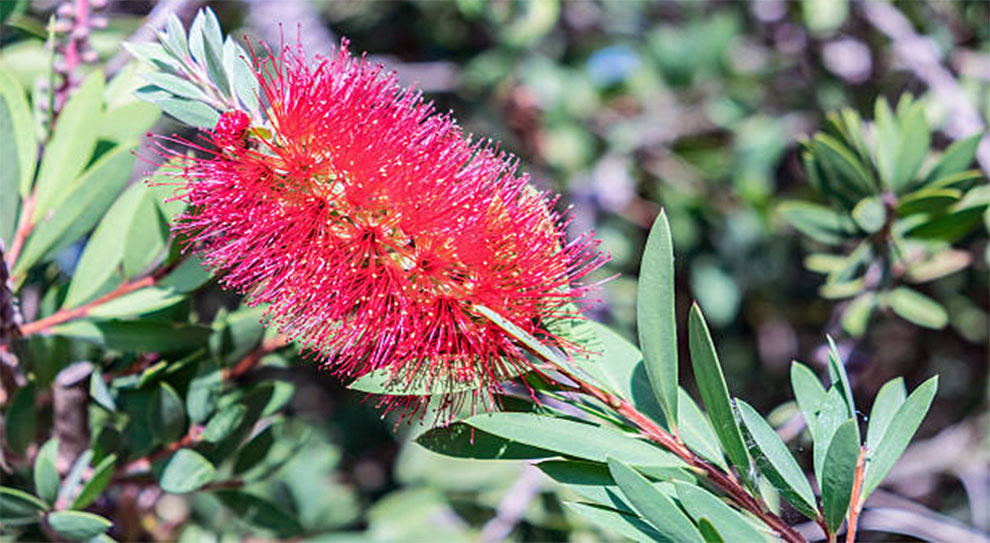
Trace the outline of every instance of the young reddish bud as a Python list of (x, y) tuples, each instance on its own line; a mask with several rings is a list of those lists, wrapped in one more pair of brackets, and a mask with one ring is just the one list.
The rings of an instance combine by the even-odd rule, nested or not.
[(250, 117), (244, 112), (236, 110), (232, 110), (221, 114), (213, 131), (214, 142), (221, 147), (236, 145), (243, 141), (243, 137), (246, 131), (250, 126)]

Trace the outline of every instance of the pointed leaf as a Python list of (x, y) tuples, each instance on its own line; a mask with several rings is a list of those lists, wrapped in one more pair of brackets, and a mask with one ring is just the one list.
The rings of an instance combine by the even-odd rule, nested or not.
[(682, 387), (679, 391), (679, 406), (678, 413), (680, 418), (678, 425), (682, 438), (689, 448), (702, 457), (725, 470), (727, 467), (719, 440), (708, 419), (687, 392)]
[(71, 509), (83, 509), (95, 500), (103, 491), (108, 485), (114, 473), (114, 469), (117, 458), (116, 454), (111, 454), (103, 459), (93, 470), (92, 474), (82, 488), (72, 504)]
[(947, 148), (939, 161), (926, 176), (924, 184), (930, 183), (939, 179), (953, 175), (966, 170), (973, 162), (981, 139), (984, 135), (981, 131), (971, 136), (957, 140)]
[(856, 409), (850, 383), (844, 362), (841, 358), (837, 347), (831, 336), (827, 336), (827, 341), (829, 345), (828, 360), (828, 372), (831, 383), (838, 388), (841, 393), (847, 407), (848, 417), (855, 417)]
[(866, 446), (871, 457), (875, 452), (883, 436), (886, 432), (896, 413), (903, 403), (907, 395), (903, 378), (898, 377), (884, 384), (876, 395), (868, 423)]
[(829, 245), (839, 245), (855, 234), (856, 230), (855, 226), (849, 218), (823, 206), (801, 201), (791, 201), (780, 204), (779, 209), (784, 218), (796, 229), (814, 240)]
[(37, 522), (40, 518), (41, 513), (48, 509), (48, 505), (29, 493), (11, 487), (0, 486), (0, 510), (3, 514), (2, 518), (4, 525), (27, 524)]
[(692, 365), (705, 408), (712, 423), (714, 430), (731, 462), (743, 473), (748, 473), (750, 463), (739, 427), (735, 419), (731, 405), (727, 388), (714, 345), (706, 323), (699, 307), (695, 303), (691, 308), (689, 320), (689, 340)]
[(839, 388), (834, 386), (828, 392), (814, 423), (813, 461), (816, 480), (823, 481), (823, 473), (827, 449), (834, 433), (843, 422), (852, 417)]
[(59, 447), (58, 440), (53, 438), (47, 441), (41, 448), (36, 458), (33, 471), (35, 490), (39, 497), (48, 503), (54, 505), (60, 483), (60, 477), (56, 467), (56, 462)]
[(193, 449), (183, 448), (176, 452), (167, 462), (159, 478), (159, 483), (162, 489), (166, 492), (177, 494), (193, 492), (212, 480), (215, 470), (214, 466), (207, 459)]
[(7, 70), (0, 69), (0, 100), (5, 104), (7, 119), (7, 131), (3, 132), (8, 138), (3, 146), (12, 153), (11, 159), (16, 160), (17, 168), (12, 167), (13, 161), (5, 162), (4, 172), (0, 175), (13, 175), (15, 180), (12, 185), (16, 194), (25, 197), (30, 193), (38, 156), (37, 144), (32, 116), (24, 91), (14, 77)]
[(743, 424), (743, 430), (746, 435), (750, 453), (754, 458), (759, 469), (782, 495), (800, 512), (809, 518), (814, 519), (818, 516), (813, 492), (801, 468), (779, 436), (757, 411), (737, 398), (736, 405)]
[(832, 533), (836, 532), (843, 521), (848, 509), (852, 492), (860, 446), (855, 419), (849, 419), (841, 425), (835, 432), (828, 447), (824, 467), (823, 479), (821, 483), (822, 493), (822, 507), (827, 525)]
[(793, 360), (790, 373), (792, 388), (797, 402), (813, 439), (816, 439), (816, 422), (818, 413), (826, 399), (826, 392), (819, 379), (809, 367)]
[(568, 507), (589, 521), (600, 527), (641, 543), (676, 543), (657, 532), (653, 527), (634, 515), (624, 513), (608, 508), (589, 504), (569, 502), (564, 502)]
[(633, 465), (656, 467), (683, 467), (684, 463), (672, 454), (628, 434), (594, 425), (565, 419), (526, 413), (491, 413), (473, 416), (465, 421), (469, 425), (489, 433), (527, 445), (558, 452), (567, 455), (603, 463), (608, 455)]
[(607, 462), (611, 475), (633, 507), (663, 535), (674, 541), (689, 543), (704, 543), (704, 539), (690, 520), (673, 501), (657, 489), (644, 477), (627, 465), (610, 456)]
[(767, 541), (767, 537), (757, 530), (750, 521), (740, 513), (729, 506), (723, 501), (700, 486), (680, 481), (673, 481), (681, 504), (691, 517), (697, 522), (706, 517), (727, 542), (754, 542)]
[(641, 265), (637, 299), (637, 323), (639, 339), (649, 380), (667, 418), (673, 425), (677, 420), (678, 369), (674, 279), (674, 257), (670, 231), (665, 212), (661, 211), (649, 234)]
[(57, 511), (47, 515), (46, 521), (49, 526), (62, 537), (69, 541), (88, 541), (104, 533), (113, 525), (111, 521), (95, 514), (78, 511)]
[(903, 453), (926, 415), (937, 390), (938, 377), (932, 377), (912, 392), (899, 408), (879, 444), (871, 462), (867, 465), (862, 497), (864, 499), (877, 488)]

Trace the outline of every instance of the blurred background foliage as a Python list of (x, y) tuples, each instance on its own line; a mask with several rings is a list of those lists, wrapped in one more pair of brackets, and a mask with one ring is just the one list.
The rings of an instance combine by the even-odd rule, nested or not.
[[(636, 276), (648, 229), (662, 205), (670, 218), (677, 260), (678, 316), (686, 320), (690, 300), (698, 300), (713, 329), (731, 391), (770, 415), (786, 436), (796, 410), (786, 384), (792, 358), (823, 369), (825, 333), (837, 337), (858, 397), (871, 399), (883, 382), (903, 374), (911, 389), (929, 375), (942, 375), (938, 395), (916, 443), (888, 480), (890, 504), (901, 496), (982, 531), (990, 530), (986, 397), (988, 326), (988, 253), (986, 213), (953, 239), (924, 249), (951, 253), (948, 264), (911, 291), (936, 305), (898, 311), (894, 303), (872, 303), (864, 318), (858, 296), (827, 296), (828, 244), (836, 257), (848, 256), (869, 232), (825, 244), (796, 230), (779, 203), (799, 199), (829, 207), (829, 197), (809, 179), (803, 154), (813, 151), (815, 131), (827, 131), (827, 113), (845, 108), (870, 121), (878, 97), (895, 104), (910, 92), (936, 151), (985, 130), (990, 108), (990, 4), (980, 1), (847, 2), (828, 0), (733, 2), (695, 1), (388, 1), (209, 1), (225, 34), (272, 42), (302, 40), (310, 51), (325, 51), (345, 35), (353, 48), (397, 70), (402, 81), (416, 84), (444, 111), (451, 110), (468, 132), (500, 140), (502, 148), (517, 154), (537, 185), (559, 191), (574, 209), (573, 230), (594, 229), (614, 258), (597, 279), (611, 277), (589, 314), (634, 338)], [(242, 464), (250, 492), (134, 495), (141, 538), (199, 541), (306, 534), (306, 539), (331, 541), (598, 540), (604, 536), (560, 504), (562, 491), (527, 464), (444, 459), (409, 442), (421, 426), (382, 419), (371, 402), (293, 356), (292, 349), (266, 354), (261, 364), (290, 388), (262, 411), (271, 421), (262, 456)], [(45, 82), (52, 62), (45, 25), (59, 3), (3, 1), (0, 65), (31, 93), (38, 134), (44, 136)], [(151, 37), (140, 27), (174, 11), (187, 24), (202, 3), (187, 0), (109, 2), (88, 40), (96, 57), (75, 72), (80, 81), (93, 69), (113, 76), (130, 70), (121, 42)], [(214, 358), (230, 366), (263, 344), (257, 314), (211, 284), (169, 312), (190, 311), (208, 324)], [(145, 132), (172, 133), (181, 126), (127, 96), (134, 85), (110, 80), (105, 97), (108, 112), (130, 104), (118, 127), (106, 128), (107, 138), (121, 142)], [(65, 287), (82, 264), (80, 243), (65, 248), (32, 280)], [(45, 338), (36, 341), (61, 342), (61, 357), (46, 359), (42, 386), (71, 361), (111, 355), (83, 350), (72, 340)], [(26, 317), (47, 313), (58, 305), (29, 284), (21, 304)], [(165, 377), (184, 394), (193, 376)], [(140, 178), (150, 167), (138, 160), (129, 180)], [(940, 155), (920, 151), (927, 172)], [(990, 168), (985, 146), (973, 168)], [(948, 82), (931, 76), (931, 63), (950, 76)], [(125, 355), (110, 362), (124, 368), (135, 361)], [(130, 228), (147, 228), (142, 218)]]

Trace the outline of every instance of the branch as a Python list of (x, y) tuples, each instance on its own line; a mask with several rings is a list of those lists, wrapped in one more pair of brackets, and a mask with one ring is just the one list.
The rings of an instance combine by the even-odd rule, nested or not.
[(134, 291), (156, 285), (160, 279), (173, 270), (181, 261), (181, 259), (157, 270), (152, 274), (136, 280), (123, 283), (113, 291), (97, 299), (78, 307), (60, 310), (49, 316), (21, 326), (21, 334), (25, 337), (44, 332), (50, 328), (69, 321), (86, 317), (90, 310), (100, 305)]

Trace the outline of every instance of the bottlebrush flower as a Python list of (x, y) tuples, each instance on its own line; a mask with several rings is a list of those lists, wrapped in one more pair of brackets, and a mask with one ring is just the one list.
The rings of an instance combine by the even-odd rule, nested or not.
[[(532, 188), (526, 174), (517, 174), (517, 160), (489, 142), (466, 138), (451, 116), (438, 114), (419, 92), (399, 87), (395, 75), (349, 54), (346, 41), (327, 58), (317, 56), (311, 65), (298, 48), (283, 48), (277, 65), (255, 71), (266, 108), (260, 128), (249, 130), (247, 113), (232, 110), (222, 115), (198, 159), (176, 154), (181, 166), (172, 173), (188, 209), (174, 225), (225, 286), (245, 294), (250, 304), (266, 304), (268, 322), (315, 354), (333, 373), (354, 378), (384, 368), (397, 384), (428, 381), (432, 390), (447, 391), (474, 382), (475, 398), (492, 399), (502, 381), (532, 368), (513, 338), (474, 309), (478, 304), (490, 308), (526, 331), (552, 344), (562, 341), (547, 330), (553, 320), (580, 318), (577, 307), (589, 286), (574, 283), (607, 260), (590, 233), (568, 242), (564, 231), (569, 219), (552, 210), (558, 198)], [(391, 406), (416, 404), (407, 397), (389, 399)]]

